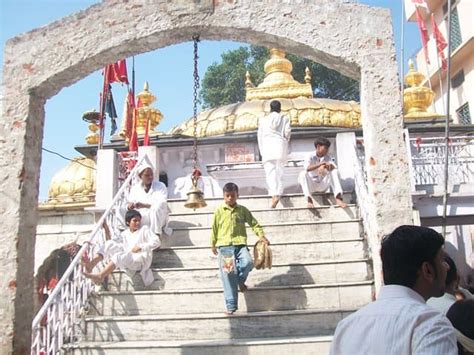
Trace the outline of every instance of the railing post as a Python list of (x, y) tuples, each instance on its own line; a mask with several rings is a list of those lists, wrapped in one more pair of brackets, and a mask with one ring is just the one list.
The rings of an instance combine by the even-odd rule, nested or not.
[(336, 136), (337, 162), (338, 170), (340, 177), (343, 191), (354, 191), (354, 179), (355, 175), (354, 170), (354, 166), (351, 155), (347, 154), (348, 151), (352, 150), (354, 146), (355, 136), (354, 132), (349, 132), (345, 133), (338, 133)]

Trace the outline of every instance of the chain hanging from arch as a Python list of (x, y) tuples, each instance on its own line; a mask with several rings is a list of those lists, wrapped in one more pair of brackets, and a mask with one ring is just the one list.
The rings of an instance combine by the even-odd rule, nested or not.
[(198, 68), (198, 51), (199, 35), (193, 35), (194, 55), (193, 90), (194, 88), (193, 97), (193, 171), (191, 176), (192, 184), (191, 190), (187, 193), (188, 197), (185, 203), (185, 207), (194, 209), (204, 207), (207, 205), (204, 199), (202, 191), (197, 187), (201, 173), (198, 167), (197, 140), (197, 119), (198, 91), (200, 86)]
[(194, 66), (193, 77), (193, 133), (194, 140), (193, 143), (193, 176), (198, 168), (198, 164), (197, 158), (198, 160), (197, 151), (197, 115), (198, 95), (198, 91), (200, 87), (198, 67), (198, 58), (199, 60), (198, 51), (199, 35), (193, 35), (194, 53), (193, 61)]

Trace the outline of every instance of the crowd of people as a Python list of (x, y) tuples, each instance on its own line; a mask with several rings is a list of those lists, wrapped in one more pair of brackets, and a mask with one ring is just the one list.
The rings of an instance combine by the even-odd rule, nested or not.
[[(444, 252), (444, 238), (433, 229), (416, 226), (400, 226), (381, 241), (382, 270), (384, 283), (376, 300), (339, 322), (331, 346), (331, 354), (474, 354), (474, 299), (472, 294), (459, 286), (459, 275), (454, 261)], [(99, 284), (118, 267), (130, 275), (139, 272), (145, 285), (149, 285), (154, 281), (151, 268), (153, 250), (160, 246), (160, 236), (164, 234), (171, 235), (173, 231), (168, 225), (167, 187), (154, 178), (152, 166), (144, 165), (138, 171), (139, 181), (131, 188), (127, 205), (119, 212), (123, 217), (123, 232), (119, 235), (111, 235), (109, 227), (104, 223), (106, 240), (91, 260), (84, 259), (84, 275)], [(230, 181), (223, 188), (223, 203), (214, 212), (210, 241), (212, 253), (218, 257), (219, 272), (223, 287), (227, 315), (232, 316), (238, 309), (238, 291), (247, 292), (246, 280), (253, 267), (253, 261), (247, 245), (246, 225), (250, 226), (261, 242), (268, 246), (269, 242), (262, 227), (246, 207), (238, 204), (239, 187)], [(260, 121), (258, 132), (258, 140), (272, 208), (276, 207), (283, 192), (282, 177), (288, 154), (288, 145), (291, 132), (289, 119), (281, 113), (281, 103), (275, 99), (270, 105), (270, 114)], [(314, 208), (312, 193), (317, 191), (324, 192), (330, 188), (338, 205), (346, 208), (336, 164), (328, 154), (331, 141), (319, 136), (314, 143), (315, 151), (304, 160), (304, 169), (298, 177), (309, 209)], [(106, 265), (98, 274), (92, 271), (100, 261), (107, 261)]]

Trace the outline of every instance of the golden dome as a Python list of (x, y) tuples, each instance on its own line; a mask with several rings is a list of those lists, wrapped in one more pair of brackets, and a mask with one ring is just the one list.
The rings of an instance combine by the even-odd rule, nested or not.
[(81, 157), (72, 160), (69, 164), (54, 175), (50, 183), (48, 201), (45, 206), (66, 207), (72, 205), (85, 204), (93, 202), (95, 198), (96, 185), (95, 172), (96, 165), (95, 161), (89, 158)]
[[(359, 104), (353, 101), (348, 102), (328, 99), (313, 98), (313, 91), (311, 85), (311, 73), (307, 67), (305, 71), (305, 84), (297, 82), (291, 74), (292, 68), (291, 62), (285, 58), (285, 54), (282, 50), (270, 49), (271, 58), (266, 62), (264, 69), (266, 74), (264, 80), (259, 86), (255, 88), (247, 71), (245, 83), (246, 89), (246, 102), (227, 105), (199, 113), (197, 117), (197, 137), (206, 137), (238, 132), (255, 131), (258, 127), (258, 120), (269, 113), (271, 100), (278, 99), (281, 103), (282, 112), (290, 118), (292, 127), (330, 126), (334, 127), (357, 128), (361, 126), (360, 108)], [(169, 134), (176, 135), (180, 134), (192, 136), (194, 128), (192, 118), (172, 129)]]
[(408, 121), (413, 121), (417, 119), (424, 119), (440, 117), (442, 115), (439, 115), (434, 112), (429, 112), (428, 109), (432, 104), (434, 97), (434, 92), (429, 88), (421, 85), (425, 78), (423, 74), (415, 70), (413, 61), (409, 60), (409, 71), (405, 77), (405, 82), (409, 87), (404, 89), (403, 95), (404, 103), (404, 118)]

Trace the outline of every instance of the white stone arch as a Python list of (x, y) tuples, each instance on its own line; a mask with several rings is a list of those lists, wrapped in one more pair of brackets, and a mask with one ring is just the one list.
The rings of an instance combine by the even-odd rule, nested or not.
[[(5, 46), (2, 119), (0, 131), (0, 210), (3, 216), (3, 232), (0, 237), (0, 265), (3, 272), (0, 295), (0, 308), (4, 311), (0, 323), (1, 349), (4, 353), (28, 351), (33, 305), (32, 298), (34, 241), (44, 116), (44, 102), (62, 89), (110, 63), (122, 58), (190, 40), (193, 34), (200, 33), (201, 39), (238, 41), (283, 48), (287, 51), (319, 62), (344, 74), (361, 79), (361, 102), (370, 194), (369, 218), (373, 232), (379, 238), (399, 224), (411, 222), (411, 202), (407, 164), (402, 135), (401, 108), (391, 22), (389, 11), (358, 4), (347, 4), (340, 0), (263, 0), (205, 0), (201, 1), (177, 0), (171, 2), (163, 0), (106, 0), (78, 13), (9, 40)], [(374, 251), (374, 263), (379, 251)]]

